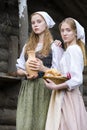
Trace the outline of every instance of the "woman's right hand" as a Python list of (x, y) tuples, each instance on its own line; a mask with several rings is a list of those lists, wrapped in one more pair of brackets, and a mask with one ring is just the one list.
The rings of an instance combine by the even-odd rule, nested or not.
[(29, 66), (31, 69), (32, 70), (37, 71), (41, 71), (45, 72), (48, 68), (44, 66), (42, 61), (38, 58), (35, 59), (37, 60), (31, 60), (28, 62)]
[(57, 89), (56, 85), (57, 86), (52, 80), (48, 79), (47, 79), (45, 80), (44, 81), (44, 82), (47, 88), (52, 90), (56, 90)]

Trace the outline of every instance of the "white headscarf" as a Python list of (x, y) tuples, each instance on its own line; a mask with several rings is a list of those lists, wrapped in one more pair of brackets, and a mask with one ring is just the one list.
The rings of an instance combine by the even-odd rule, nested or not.
[(39, 12), (34, 12), (40, 14), (45, 20), (47, 24), (48, 28), (52, 28), (55, 24), (54, 20), (53, 20), (47, 12), (41, 11), (37, 11)]
[(85, 45), (85, 33), (84, 29), (77, 20), (73, 19), (76, 25), (77, 33), (77, 39), (79, 39), (83, 41)]

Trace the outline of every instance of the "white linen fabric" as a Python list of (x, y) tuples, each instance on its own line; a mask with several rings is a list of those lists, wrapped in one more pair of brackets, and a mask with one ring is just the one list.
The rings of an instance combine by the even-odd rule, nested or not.
[(72, 78), (65, 82), (68, 84), (70, 90), (73, 89), (78, 86), (79, 87), (83, 82), (83, 70), (84, 66), (83, 62), (84, 64), (83, 59), (83, 55), (81, 50), (79, 46), (76, 44), (77, 45), (72, 45), (68, 47), (64, 53), (60, 62), (61, 71), (63, 74), (67, 74), (68, 72), (70, 73)]
[(22, 49), (20, 56), (17, 60), (16, 67), (17, 69), (20, 68), (24, 70), (25, 70), (25, 62), (24, 51), (25, 45)]
[(82, 28), (82, 24), (81, 26), (80, 24), (77, 20), (73, 19), (76, 25), (77, 31), (77, 39), (81, 39), (85, 45), (85, 32), (83, 26)]
[(44, 19), (46, 21), (48, 28), (52, 28), (55, 24), (55, 22), (54, 21), (48, 13), (43, 11), (37, 11), (36, 13), (40, 14)]

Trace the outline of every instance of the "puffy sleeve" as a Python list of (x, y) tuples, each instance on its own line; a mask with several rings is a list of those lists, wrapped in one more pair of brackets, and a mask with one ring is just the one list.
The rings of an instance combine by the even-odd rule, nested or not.
[(19, 68), (25, 70), (25, 63), (24, 50), (25, 46), (24, 46), (21, 53), (19, 58), (17, 60), (16, 68), (18, 69)]
[(69, 90), (71, 90), (75, 88), (80, 86), (83, 82), (83, 67), (84, 69), (83, 55), (81, 50), (79, 46), (72, 46), (74, 47), (70, 47), (67, 51), (67, 60), (69, 61), (68, 64), (69, 62), (68, 66), (69, 72), (71, 75), (71, 79), (65, 82), (68, 84), (69, 88)]
[(52, 68), (56, 68), (56, 69), (60, 70), (60, 61), (64, 51), (63, 50), (62, 48), (58, 46), (54, 43), (52, 43)]

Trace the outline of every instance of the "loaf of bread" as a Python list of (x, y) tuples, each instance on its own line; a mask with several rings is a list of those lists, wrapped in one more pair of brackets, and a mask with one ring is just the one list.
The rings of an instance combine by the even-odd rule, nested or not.
[(57, 70), (53, 68), (52, 68), (48, 70), (47, 70), (44, 75), (45, 76), (47, 76), (52, 77), (50, 76), (55, 77), (62, 76), (60, 72)]

